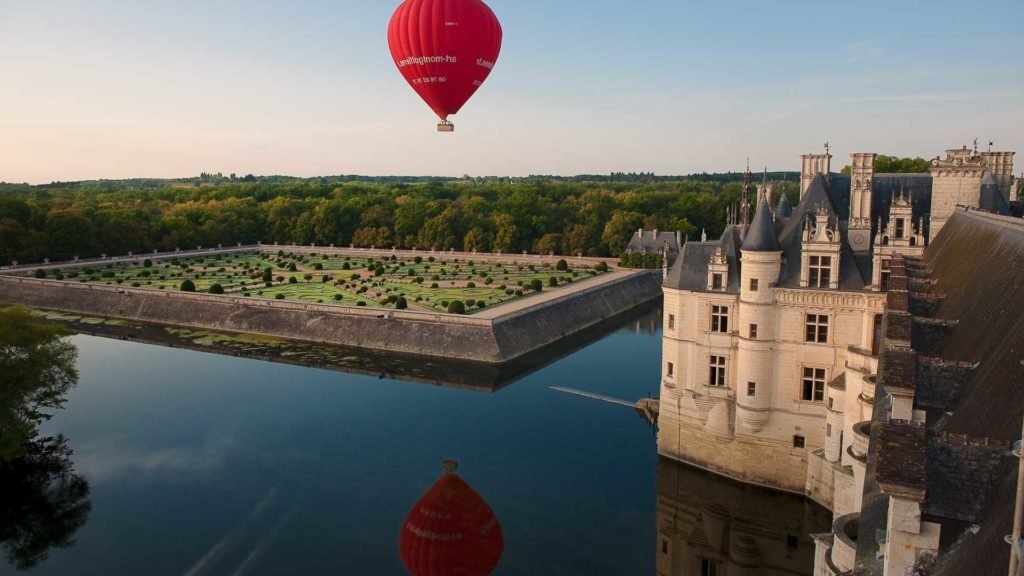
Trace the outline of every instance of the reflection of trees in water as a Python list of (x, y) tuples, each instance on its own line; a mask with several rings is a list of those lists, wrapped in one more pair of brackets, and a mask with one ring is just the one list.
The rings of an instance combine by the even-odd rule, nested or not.
[(21, 571), (30, 568), (47, 558), (50, 547), (68, 547), (73, 543), (72, 536), (86, 521), (91, 508), (89, 497), (89, 486), (85, 479), (75, 473), (71, 459), (72, 451), (63, 436), (51, 437), (37, 437), (24, 443), (21, 455), (10, 460), (0, 460), (0, 494), (4, 495), (0, 503), (0, 543), (9, 562)]
[(90, 508), (88, 482), (74, 472), (71, 450), (63, 436), (48, 437), (38, 434), (39, 424), (52, 416), (53, 411), (63, 407), (66, 393), (77, 383), (77, 348), (63, 338), (64, 331), (55, 326), (41, 325), (22, 307), (0, 309), (0, 496), (0, 543), (9, 562), (19, 569), (31, 568), (47, 557), (50, 548), (71, 546), (74, 533), (86, 522)]

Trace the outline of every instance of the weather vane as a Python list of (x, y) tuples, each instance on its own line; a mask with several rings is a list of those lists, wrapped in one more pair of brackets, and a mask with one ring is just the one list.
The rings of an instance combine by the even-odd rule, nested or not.
[(825, 151), (827, 156), (830, 152), (830, 145), (829, 141), (826, 141), (824, 145)]

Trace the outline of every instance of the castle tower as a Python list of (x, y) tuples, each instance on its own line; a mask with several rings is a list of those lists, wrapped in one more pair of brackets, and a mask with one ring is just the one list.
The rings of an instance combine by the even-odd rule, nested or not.
[(1013, 162), (1014, 152), (999, 152), (988, 151), (979, 153), (984, 160), (987, 168), (993, 175), (997, 185), (1005, 198), (1011, 201), (1011, 190), (1014, 186), (1013, 167)]
[(985, 159), (964, 146), (960, 149), (946, 150), (947, 156), (944, 160), (937, 157), (931, 161), (932, 189), (932, 200), (930, 216), (929, 242), (933, 241), (958, 205), (973, 207), (979, 207), (981, 181), (987, 169)]
[(755, 215), (741, 247), (740, 296), (738, 307), (738, 337), (736, 391), (736, 404), (737, 432), (749, 434), (758, 432), (768, 423), (772, 398), (773, 376), (773, 347), (776, 331), (775, 325), (774, 288), (779, 278), (782, 255), (776, 236), (773, 217), (766, 195), (761, 193)]
[(877, 155), (873, 153), (856, 153), (851, 155), (851, 193), (849, 222), (847, 239), (853, 251), (861, 253), (869, 251), (871, 235), (871, 217), (874, 164)]
[(832, 157), (827, 148), (825, 154), (807, 154), (801, 156), (802, 164), (801, 171), (800, 194), (800, 199), (802, 200), (814, 177), (819, 174), (824, 175), (827, 179), (830, 172), (830, 162)]

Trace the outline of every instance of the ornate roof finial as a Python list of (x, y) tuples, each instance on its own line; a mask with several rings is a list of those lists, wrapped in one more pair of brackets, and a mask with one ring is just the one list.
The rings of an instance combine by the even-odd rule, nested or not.
[(824, 147), (826, 155), (830, 154), (830, 142), (828, 141), (826, 141), (824, 145)]
[(978, 139), (975, 137), (973, 141), (973, 152), (976, 156), (978, 152)]

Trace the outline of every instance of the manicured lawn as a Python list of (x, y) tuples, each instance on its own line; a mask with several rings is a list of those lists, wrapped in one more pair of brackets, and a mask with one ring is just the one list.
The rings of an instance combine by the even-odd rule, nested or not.
[[(388, 257), (330, 257), (282, 253), (278, 254), (251, 253), (236, 255), (155, 259), (151, 268), (125, 261), (48, 272), (49, 278), (166, 290), (179, 290), (183, 281), (192, 280), (198, 292), (207, 292), (215, 284), (220, 284), (226, 294), (276, 299), (281, 294), (285, 300), (355, 305), (362, 301), (368, 306), (393, 308), (398, 297), (405, 297), (409, 308), (445, 312), (450, 301), (482, 302), (489, 307), (532, 294), (531, 282), (540, 281), (544, 291), (558, 289), (549, 285), (553, 276), (560, 287), (598, 273), (589, 267), (559, 271), (551, 264), (493, 262), (451, 259), (435, 256), (420, 257), (420, 261)], [(271, 286), (266, 286), (263, 277), (265, 269), (271, 269)], [(467, 313), (478, 311), (481, 306), (469, 306)], [(288, 282), (294, 276), (296, 283)]]

